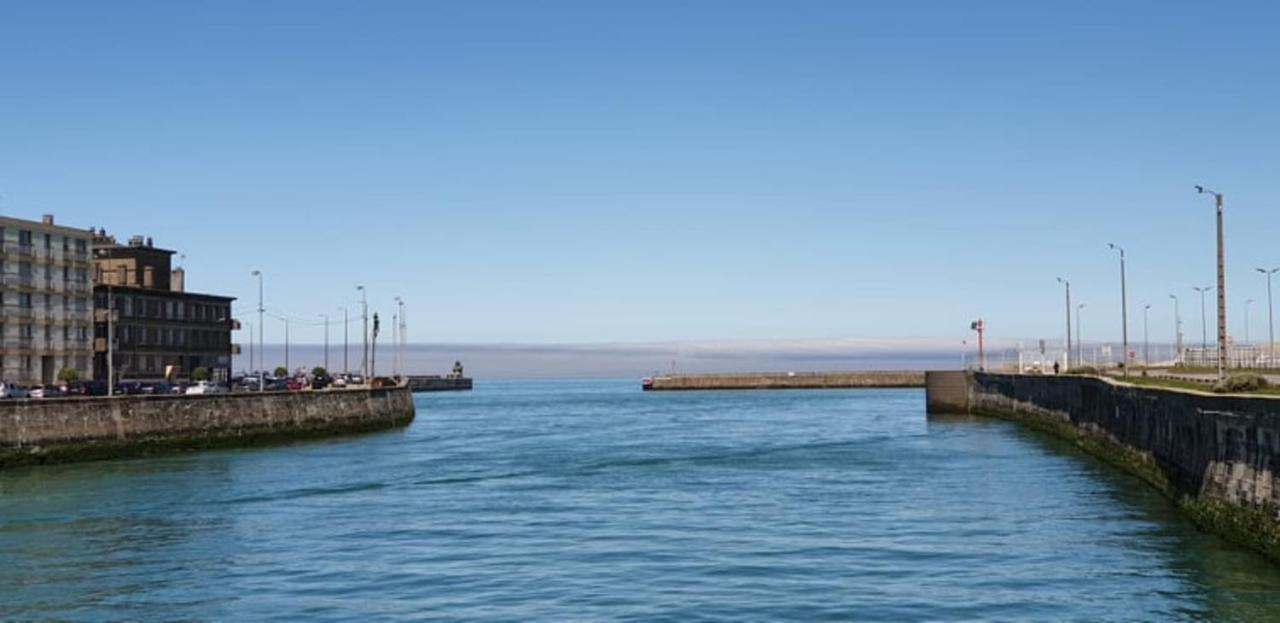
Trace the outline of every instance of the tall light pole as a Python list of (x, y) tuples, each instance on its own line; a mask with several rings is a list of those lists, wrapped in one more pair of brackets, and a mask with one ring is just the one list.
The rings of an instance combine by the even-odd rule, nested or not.
[(284, 337), (284, 367), (286, 370), (286, 376), (292, 376), (292, 369), (290, 366), (290, 354), (289, 331), (289, 318), (283, 318), (285, 328)]
[(263, 359), (265, 355), (263, 337), (265, 333), (263, 296), (263, 273), (259, 270), (255, 270), (250, 273), (258, 278), (259, 292), (258, 306), (259, 322), (259, 347), (258, 351), (259, 363), (258, 375), (259, 379), (259, 392), (264, 391), (265, 387), (265, 373), (263, 369)]
[(343, 336), (344, 341), (343, 356), (344, 365), (343, 370), (344, 376), (349, 374), (348, 356), (349, 344), (348, 340), (349, 330), (349, 325), (348, 308), (345, 306), (339, 306), (343, 313), (343, 317), (344, 321), (343, 325), (344, 329)]
[(1272, 275), (1280, 271), (1280, 267), (1269, 270), (1262, 268), (1255, 269), (1266, 277), (1267, 284), (1268, 320), (1269, 329), (1268, 336), (1269, 341), (1268, 352), (1268, 366), (1272, 366), (1276, 364), (1274, 349), (1275, 340), (1274, 336), (1273, 307), (1271, 280)]
[(249, 333), (249, 370), (251, 371), (253, 367), (254, 353), (254, 325), (250, 322), (243, 323), (248, 327)]
[(362, 333), (363, 345), (363, 351), (361, 369), (362, 375), (366, 383), (370, 382), (369, 375), (368, 319), (367, 298), (367, 293), (363, 285), (358, 285), (357, 290), (361, 292), (361, 298), (363, 325)]
[(1197, 291), (1200, 295), (1201, 300), (1202, 322), (1202, 352), (1207, 358), (1207, 317), (1205, 303), (1205, 293), (1213, 288), (1211, 287), (1193, 287), (1193, 290)]
[(394, 300), (397, 304), (398, 311), (396, 328), (397, 338), (396, 345), (397, 351), (396, 355), (397, 361), (397, 376), (407, 374), (404, 368), (403, 349), (405, 338), (404, 331), (405, 327), (404, 314), (404, 303), (402, 297), (396, 296)]
[(1123, 372), (1126, 378), (1129, 374), (1129, 356), (1127, 336), (1127, 298), (1126, 283), (1125, 254), (1124, 249), (1113, 243), (1108, 243), (1110, 249), (1119, 251), (1122, 303), (1122, 360)]
[(324, 366), (326, 373), (331, 374), (329, 366), (329, 318), (327, 314), (322, 313), (320, 316), (323, 320), (324, 326)]
[(1072, 342), (1071, 329), (1071, 303), (1070, 284), (1068, 280), (1058, 277), (1058, 282), (1064, 284), (1066, 296), (1065, 308), (1066, 312), (1066, 351), (1067, 355), (1066, 368), (1069, 369), (1071, 364)]
[(1077, 361), (1077, 365), (1083, 365), (1083, 347), (1081, 335), (1081, 310), (1085, 308), (1087, 304), (1081, 303), (1076, 306), (1076, 333)]
[(1217, 241), (1217, 277), (1218, 353), (1218, 373), (1219, 381), (1225, 381), (1227, 336), (1226, 320), (1225, 273), (1223, 219), (1223, 194), (1207, 189), (1197, 184), (1196, 189), (1199, 194), (1211, 194), (1214, 198), (1216, 209)]
[(1144, 368), (1150, 367), (1149, 350), (1149, 333), (1148, 329), (1149, 315), (1151, 304), (1145, 304), (1143, 314), (1144, 358)]
[(1181, 362), (1183, 346), (1183, 334), (1180, 326), (1182, 326), (1179, 309), (1179, 302), (1178, 297), (1174, 294), (1169, 294), (1169, 298), (1173, 300), (1174, 304), (1175, 318), (1175, 354), (1174, 361), (1175, 365)]

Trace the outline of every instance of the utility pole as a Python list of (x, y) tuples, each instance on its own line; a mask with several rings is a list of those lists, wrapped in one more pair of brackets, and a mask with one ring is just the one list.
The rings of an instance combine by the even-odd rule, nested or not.
[(1249, 309), (1250, 305), (1254, 303), (1255, 299), (1249, 299), (1245, 301), (1244, 310), (1244, 343), (1246, 346), (1250, 344)]
[(245, 322), (244, 324), (248, 327), (249, 331), (249, 370), (251, 371), (253, 367), (254, 349), (254, 330), (253, 323)]
[(366, 383), (370, 382), (369, 349), (369, 332), (367, 302), (367, 293), (363, 285), (358, 285), (357, 290), (361, 292), (361, 298), (363, 325), (362, 333), (363, 349), (361, 372), (365, 379)]
[(1207, 356), (1207, 318), (1204, 294), (1212, 288), (1210, 287), (1193, 287), (1193, 290), (1197, 291), (1200, 295), (1201, 300), (1202, 322), (1202, 352), (1206, 358)]
[(322, 313), (320, 315), (324, 323), (324, 367), (327, 374), (332, 374), (332, 373), (329, 367), (329, 318), (327, 314)]
[(1124, 249), (1112, 243), (1108, 244), (1111, 249), (1119, 251), (1122, 298), (1122, 358), (1123, 372), (1125, 377), (1129, 377), (1129, 356), (1127, 336), (1127, 298), (1126, 285), (1125, 254)]
[(393, 377), (399, 377), (399, 357), (398, 314), (393, 312), (393, 345), (395, 349), (393, 352)]
[(259, 385), (259, 392), (265, 391), (265, 372), (263, 364), (265, 353), (263, 338), (265, 331), (263, 295), (263, 273), (259, 270), (255, 270), (250, 273), (258, 278), (259, 292), (258, 306), (259, 322), (259, 347), (258, 351), (259, 363), (258, 371)]
[(397, 359), (397, 368), (399, 376), (407, 376), (407, 372), (405, 368), (405, 364), (403, 351), (406, 344), (406, 327), (404, 311), (404, 302), (402, 298), (398, 296), (394, 298), (398, 308), (398, 322), (397, 327), (398, 333), (398, 337), (396, 345), (397, 351), (396, 355)]
[(1226, 316), (1224, 242), (1223, 219), (1223, 194), (1205, 188), (1197, 185), (1196, 189), (1199, 194), (1210, 194), (1214, 197), (1216, 209), (1217, 241), (1217, 287), (1218, 341), (1218, 376), (1220, 382), (1225, 380), (1227, 339)]
[(290, 366), (289, 322), (288, 318), (284, 318), (285, 330), (284, 336), (285, 340), (284, 366), (286, 370), (286, 376), (292, 376), (292, 370)]
[(1178, 297), (1174, 294), (1169, 294), (1169, 298), (1173, 300), (1174, 304), (1175, 318), (1175, 351), (1173, 360), (1176, 366), (1181, 362), (1183, 347), (1183, 334), (1180, 326), (1182, 326), (1179, 309), (1179, 302)]
[(1072, 348), (1071, 323), (1071, 305), (1070, 282), (1058, 276), (1057, 281), (1065, 285), (1066, 295), (1066, 351), (1067, 355), (1066, 360), (1066, 369), (1070, 368)]
[(1275, 342), (1273, 316), (1273, 306), (1271, 280), (1272, 275), (1276, 273), (1280, 268), (1276, 268), (1269, 270), (1261, 268), (1255, 269), (1266, 277), (1267, 286), (1268, 318), (1269, 331), (1268, 334), (1269, 343), (1268, 348), (1268, 367), (1276, 365), (1274, 348)]

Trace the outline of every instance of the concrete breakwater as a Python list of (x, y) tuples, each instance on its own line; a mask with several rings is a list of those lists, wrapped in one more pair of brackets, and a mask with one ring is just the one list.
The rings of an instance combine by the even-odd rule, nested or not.
[(1198, 525), (1280, 562), (1280, 399), (1266, 396), (1228, 395), (1135, 386), (1097, 377), (1012, 375), (954, 372), (929, 373), (927, 403), (931, 414), (964, 411), (1017, 421), (1057, 435), (1143, 479), (1175, 501)]
[(336, 389), (319, 391), (215, 394), (196, 396), (136, 396), (0, 401), (0, 467), (24, 464), (81, 461), (153, 454), (160, 452), (249, 445), (282, 440), (378, 430), (407, 425), (415, 416), (411, 393), (406, 386), (378, 389)]
[(644, 388), (648, 390), (712, 390), (745, 389), (795, 389), (923, 387), (925, 382), (925, 374), (919, 371), (857, 371), (853, 372), (748, 373), (706, 374), (687, 374), (660, 376), (647, 379)]

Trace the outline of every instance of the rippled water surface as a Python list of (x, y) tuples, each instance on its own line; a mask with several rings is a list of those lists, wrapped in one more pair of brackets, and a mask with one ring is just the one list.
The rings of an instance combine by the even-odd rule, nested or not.
[(420, 395), (417, 420), (407, 430), (264, 448), (0, 472), (0, 620), (602, 620), (1187, 620), (1268, 621), (1280, 619), (1280, 569), (1197, 530), (1145, 486), (1059, 443), (1005, 422), (965, 418), (925, 419), (921, 390), (670, 393), (642, 394), (633, 381), (481, 382), (473, 393)]

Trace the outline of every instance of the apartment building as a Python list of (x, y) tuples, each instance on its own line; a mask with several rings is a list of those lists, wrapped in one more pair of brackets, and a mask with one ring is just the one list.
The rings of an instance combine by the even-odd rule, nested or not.
[(92, 297), (90, 248), (93, 235), (92, 230), (56, 226), (53, 215), (46, 215), (38, 222), (0, 216), (0, 349), (0, 381), (22, 384), (53, 383), (62, 368), (73, 368), (80, 378), (92, 378)]
[[(225, 382), (229, 378), (232, 354), (240, 348), (231, 342), (231, 331), (239, 327), (231, 315), (232, 297), (185, 292), (185, 270), (171, 267), (175, 251), (155, 247), (150, 237), (134, 236), (125, 244), (120, 244), (103, 230), (93, 237), (94, 305), (95, 309), (94, 350), (96, 379), (106, 380), (109, 369), (115, 380), (187, 380), (197, 368), (207, 368), (213, 380)], [(109, 350), (107, 341), (108, 325), (116, 339)], [(115, 313), (108, 323), (108, 309), (114, 309)], [(108, 367), (108, 351), (112, 362)]]

